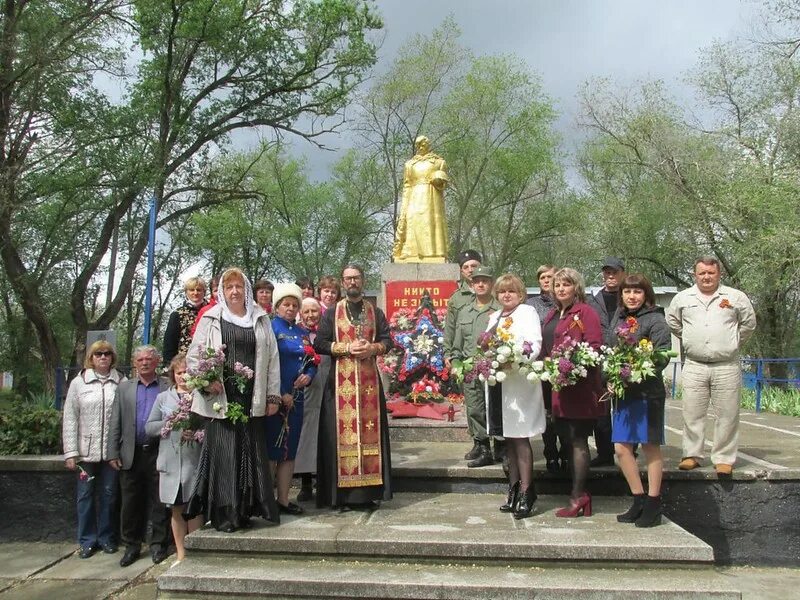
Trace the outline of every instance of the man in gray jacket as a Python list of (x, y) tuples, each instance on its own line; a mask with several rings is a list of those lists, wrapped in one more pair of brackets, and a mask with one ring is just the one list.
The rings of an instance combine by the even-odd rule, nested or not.
[(152, 524), (150, 546), (152, 561), (157, 564), (166, 558), (169, 539), (169, 512), (159, 499), (159, 476), (156, 466), (160, 438), (147, 437), (145, 426), (158, 394), (168, 387), (157, 377), (156, 368), (160, 361), (160, 354), (155, 347), (146, 345), (136, 348), (133, 356), (137, 377), (127, 380), (117, 388), (111, 420), (108, 448), (109, 464), (120, 471), (121, 509), (121, 540), (127, 546), (119, 566), (127, 567), (139, 558), (147, 528), (148, 516)]
[(756, 326), (756, 318), (751, 302), (743, 292), (720, 284), (721, 278), (721, 264), (715, 257), (701, 257), (695, 262), (694, 273), (696, 284), (678, 293), (671, 302), (666, 318), (672, 333), (681, 340), (682, 359), (686, 360), (682, 372), (683, 404), (683, 458), (679, 465), (680, 470), (691, 470), (699, 466), (704, 453), (705, 421), (709, 406), (713, 407), (716, 418), (711, 458), (719, 477), (730, 477), (737, 455), (741, 381), (740, 348), (752, 335)]

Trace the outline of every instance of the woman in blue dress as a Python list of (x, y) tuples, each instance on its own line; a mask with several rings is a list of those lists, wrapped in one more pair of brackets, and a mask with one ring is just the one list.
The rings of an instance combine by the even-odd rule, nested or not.
[[(634, 497), (633, 503), (629, 510), (617, 516), (619, 522), (634, 523), (638, 527), (651, 527), (661, 523), (661, 485), (663, 469), (661, 446), (664, 442), (664, 415), (666, 394), (662, 373), (668, 362), (655, 365), (656, 375), (628, 385), (622, 398), (616, 398), (612, 422), (612, 436), (619, 465)], [(618, 327), (632, 317), (636, 322), (636, 329), (632, 333), (637, 341), (648, 339), (656, 350), (669, 350), (671, 346), (671, 335), (662, 308), (656, 305), (652, 285), (643, 274), (627, 275), (620, 287), (620, 306), (611, 319), (611, 331), (616, 331)], [(648, 489), (645, 494), (633, 448), (635, 444), (641, 444), (647, 461)]]
[(289, 501), (289, 493), (303, 420), (304, 391), (311, 382), (316, 373), (316, 368), (305, 347), (310, 347), (309, 333), (303, 326), (295, 323), (302, 300), (302, 290), (295, 284), (277, 284), (273, 293), (273, 315), (272, 326), (277, 341), (280, 360), (281, 381), (280, 385), (281, 405), (277, 414), (266, 419), (268, 455), (276, 471), (278, 508), (282, 512), (295, 515), (303, 513), (303, 509), (295, 503)]

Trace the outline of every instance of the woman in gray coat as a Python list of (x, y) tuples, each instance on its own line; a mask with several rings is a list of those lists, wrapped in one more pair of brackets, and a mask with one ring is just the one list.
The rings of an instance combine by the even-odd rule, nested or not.
[(160, 501), (172, 508), (171, 524), (176, 547), (176, 555), (178, 562), (185, 558), (184, 537), (203, 525), (203, 515), (198, 515), (187, 522), (182, 515), (183, 508), (190, 496), (200, 454), (202, 436), (190, 429), (171, 430), (165, 438), (162, 433), (169, 417), (175, 413), (182, 395), (187, 394), (191, 399), (191, 393), (184, 385), (184, 377), (186, 373), (186, 355), (182, 353), (175, 356), (169, 364), (168, 375), (172, 383), (170, 389), (158, 395), (145, 427), (148, 436), (161, 437), (157, 461), (157, 469), (160, 475), (159, 484)]

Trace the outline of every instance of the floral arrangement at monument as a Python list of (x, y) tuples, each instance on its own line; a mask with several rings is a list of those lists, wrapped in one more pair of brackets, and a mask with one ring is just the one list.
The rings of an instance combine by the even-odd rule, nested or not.
[(392, 315), (389, 321), (391, 337), (395, 344), (393, 349), (378, 359), (378, 368), (389, 377), (389, 384), (387, 396), (391, 403), (406, 402), (419, 405), (452, 403), (459, 404), (463, 402), (463, 396), (457, 393), (449, 369), (445, 364), (443, 331), (446, 312), (444, 309), (435, 309), (427, 290), (422, 297), (419, 306), (416, 310), (400, 309)]

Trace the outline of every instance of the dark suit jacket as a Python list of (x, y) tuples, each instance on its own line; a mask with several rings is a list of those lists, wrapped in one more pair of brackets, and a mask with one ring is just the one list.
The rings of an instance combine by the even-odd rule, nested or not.
[[(131, 468), (133, 461), (136, 442), (136, 392), (139, 378), (126, 380), (125, 385), (118, 386), (115, 395), (110, 425), (107, 454), (109, 460), (120, 459), (122, 463), (122, 469), (127, 470)], [(159, 391), (167, 391), (168, 385), (159, 377)], [(155, 437), (154, 442), (159, 440)]]

